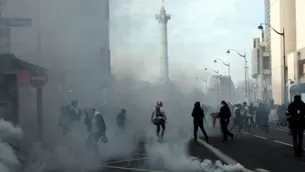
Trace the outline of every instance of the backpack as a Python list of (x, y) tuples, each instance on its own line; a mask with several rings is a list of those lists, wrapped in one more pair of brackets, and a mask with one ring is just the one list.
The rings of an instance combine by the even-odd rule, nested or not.
[(157, 105), (155, 108), (155, 116), (158, 117), (163, 116), (163, 114), (161, 110), (161, 106)]

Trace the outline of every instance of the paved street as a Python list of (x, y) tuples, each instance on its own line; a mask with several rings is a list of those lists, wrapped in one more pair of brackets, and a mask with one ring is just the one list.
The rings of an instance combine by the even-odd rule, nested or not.
[(259, 129), (255, 127), (250, 133), (244, 132), (237, 134), (234, 141), (222, 142), (220, 137), (212, 137), (210, 142), (212, 146), (216, 148), (226, 155), (230, 157), (241, 164), (249, 169), (263, 169), (275, 172), (300, 171), (304, 171), (305, 167), (305, 158), (297, 159), (293, 158), (293, 153), (291, 141), (291, 136), (288, 135), (288, 131), (278, 128), (271, 128), (269, 133), (267, 134), (263, 132)]
[[(162, 165), (162, 162), (157, 165), (152, 165), (148, 163), (148, 159), (150, 158), (145, 152), (145, 143), (138, 144), (138, 148), (134, 155), (129, 158), (114, 160), (107, 162), (104, 166), (104, 167), (97, 171), (109, 172), (128, 171), (138, 171), (148, 172), (155, 171), (153, 172), (160, 171), (172, 171), (169, 169), (167, 169), (167, 167)], [(199, 144), (194, 144), (194, 143), (190, 141), (188, 145), (188, 151), (190, 155), (198, 158), (202, 160), (207, 159), (214, 161), (218, 160), (218, 158), (206, 148)]]

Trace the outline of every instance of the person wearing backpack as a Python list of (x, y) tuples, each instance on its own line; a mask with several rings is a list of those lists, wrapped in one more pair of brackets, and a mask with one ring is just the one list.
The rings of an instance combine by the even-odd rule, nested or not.
[(294, 97), (294, 101), (291, 103), (290, 103), (286, 112), (288, 123), (289, 121), (289, 127), (291, 131), (293, 140), (293, 145), (294, 153), (295, 157), (299, 157), (303, 155), (304, 152), (303, 147), (303, 136), (305, 125), (305, 103), (301, 100), (301, 96), (299, 95), (295, 95)]
[[(158, 138), (158, 141), (161, 141), (163, 139), (165, 131), (165, 126), (167, 118), (163, 109), (163, 105), (162, 101), (157, 101), (157, 103), (151, 116), (151, 121), (155, 126), (156, 124), (157, 129), (156, 133)], [(162, 127), (161, 135), (160, 136), (160, 131)]]
[(230, 121), (231, 113), (230, 109), (227, 103), (223, 100), (222, 102), (221, 100), (221, 107), (217, 117), (218, 118), (220, 119), (220, 123), (223, 136), (223, 141), (226, 141), (227, 140), (227, 136), (229, 135), (233, 141), (234, 137), (234, 134), (229, 131), (228, 126)]

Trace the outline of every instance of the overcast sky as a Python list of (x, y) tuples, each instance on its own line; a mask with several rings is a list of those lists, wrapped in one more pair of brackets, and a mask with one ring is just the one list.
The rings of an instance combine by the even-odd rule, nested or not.
[[(229, 55), (225, 53), (228, 48), (234, 48), (242, 53), (246, 52), (248, 56), (249, 65), (251, 65), (251, 57), (252, 39), (261, 35), (257, 27), (264, 19), (264, 0), (167, 0), (165, 3), (166, 10), (172, 17), (168, 24), (169, 56), (169, 61), (171, 70), (184, 66), (188, 66), (193, 69), (197, 68), (202, 69), (206, 67), (212, 69), (219, 69), (220, 73), (227, 75), (227, 68), (220, 64), (213, 64), (214, 58), (220, 58), (227, 62), (230, 62), (232, 67), (231, 72), (234, 81), (241, 81), (244, 77), (243, 64), (243, 59), (235, 54)], [(158, 59), (158, 47), (160, 30), (157, 22), (154, 17), (159, 10), (161, 5), (161, 0), (123, 0), (115, 0), (111, 1), (112, 13), (111, 17), (112, 23), (111, 27), (112, 29), (112, 51), (122, 54), (128, 54), (135, 57), (135, 61), (143, 63), (148, 62), (147, 68), (153, 68), (150, 64)], [(193, 72), (189, 70), (183, 72)], [(249, 75), (251, 77), (251, 68)]]

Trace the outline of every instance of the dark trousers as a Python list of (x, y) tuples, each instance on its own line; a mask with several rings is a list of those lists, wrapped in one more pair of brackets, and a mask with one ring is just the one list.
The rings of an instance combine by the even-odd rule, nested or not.
[(98, 145), (97, 144), (101, 136), (99, 133), (89, 133), (89, 135), (86, 141), (86, 144), (89, 149), (93, 155), (96, 157), (94, 158), (98, 158), (100, 157), (100, 153), (98, 149)]
[(203, 133), (205, 138), (208, 143), (209, 141), (208, 136), (204, 128), (203, 123), (204, 122), (197, 122), (199, 123), (194, 122), (194, 141), (196, 142), (198, 137), (197, 136), (198, 128), (200, 128)]
[(236, 127), (238, 127), (238, 132), (241, 132), (242, 127), (242, 123), (241, 122), (240, 117), (235, 117), (233, 121), (233, 125), (231, 126), (230, 131), (231, 131)]
[(303, 152), (303, 137), (304, 129), (304, 125), (296, 123), (294, 124), (292, 124), (291, 129), (292, 136), (293, 140), (293, 144), (294, 152), (296, 156), (300, 156)]
[[(166, 129), (165, 124), (165, 120), (163, 119), (156, 119), (155, 118), (154, 123), (155, 124), (157, 128), (156, 135), (157, 133), (157, 137), (163, 138), (164, 137), (165, 129)], [(161, 137), (160, 134), (160, 130), (161, 132)], [(161, 129), (162, 127), (162, 131)]]
[(227, 136), (229, 135), (233, 140), (233, 136), (234, 136), (228, 129), (229, 119), (228, 121), (224, 122), (226, 121), (221, 121), (221, 128), (223, 136), (223, 140), (227, 140)]

